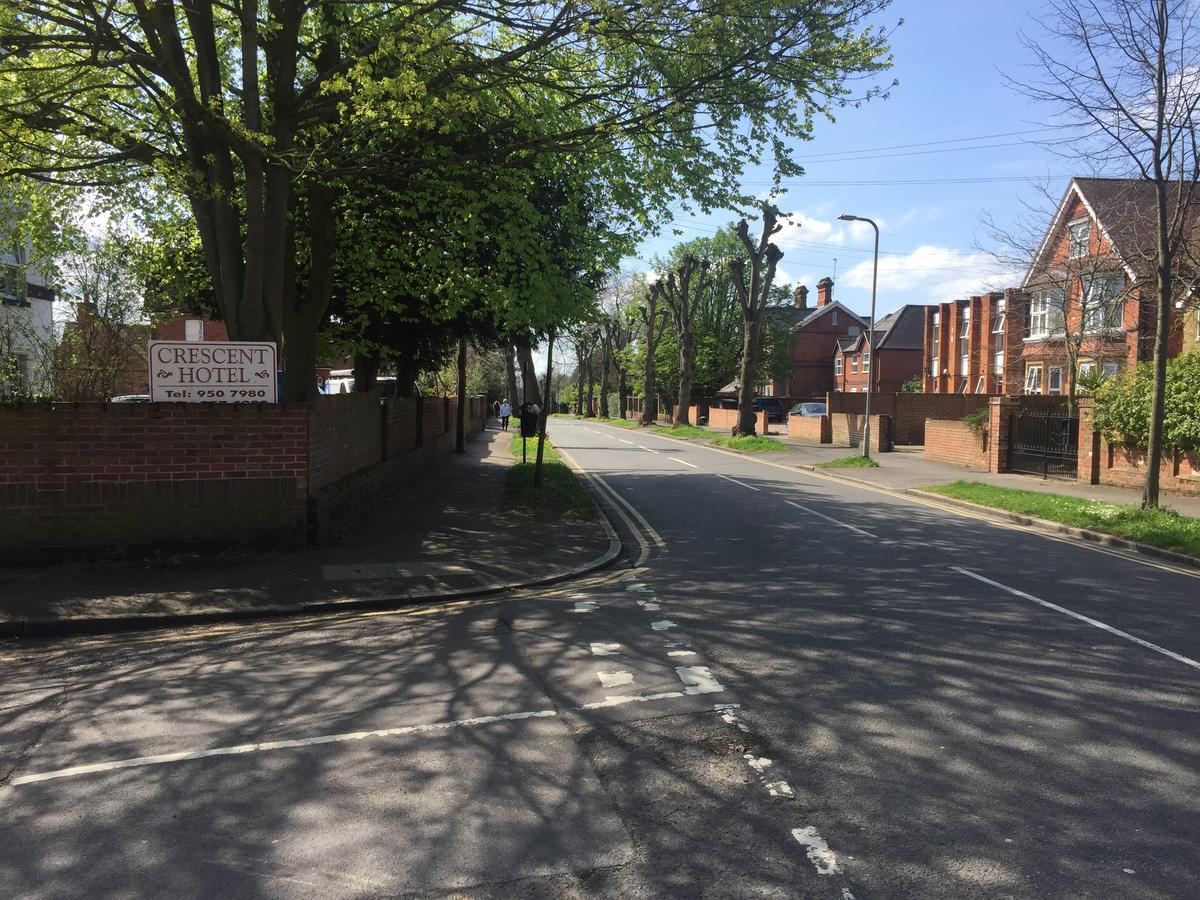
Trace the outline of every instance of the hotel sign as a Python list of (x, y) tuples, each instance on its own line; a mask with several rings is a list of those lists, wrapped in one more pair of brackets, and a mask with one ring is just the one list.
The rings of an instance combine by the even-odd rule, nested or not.
[(276, 344), (269, 342), (227, 342), (149, 341), (150, 393), (152, 402), (276, 402)]

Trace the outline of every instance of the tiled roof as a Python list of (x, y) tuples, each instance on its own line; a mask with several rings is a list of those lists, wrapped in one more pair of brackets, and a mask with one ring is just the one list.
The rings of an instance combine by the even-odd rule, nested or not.
[(906, 304), (876, 323), (874, 344), (879, 349), (922, 349), (924, 338), (924, 305)]

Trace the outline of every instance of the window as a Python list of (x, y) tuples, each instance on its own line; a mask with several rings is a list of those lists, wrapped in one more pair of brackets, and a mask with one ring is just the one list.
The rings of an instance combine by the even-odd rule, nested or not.
[(1095, 278), (1087, 285), (1084, 315), (1084, 329), (1090, 331), (1120, 328), (1122, 324), (1124, 278), (1119, 275), (1102, 275)]
[(838, 321), (837, 315), (837, 311), (833, 310), (831, 314), (832, 320), (832, 325), (837, 325)]
[(977, 380), (975, 391), (975, 393), (980, 394), (986, 393), (985, 376), (980, 375)]
[(990, 324), (990, 331), (994, 334), (1002, 335), (1005, 331), (1005, 324), (1006, 302), (1005, 298), (1001, 298), (996, 301), (993, 311)]
[(871, 362), (871, 355), (869, 351), (862, 354), (862, 369), (863, 373), (869, 373)]
[(962, 314), (960, 321), (959, 338), (963, 340), (969, 338), (970, 326), (970, 316), (971, 310), (969, 306), (963, 306), (961, 310)]
[(1050, 335), (1052, 330), (1056, 333), (1063, 329), (1062, 293), (1058, 291), (1043, 291), (1034, 296), (1030, 301), (1029, 318), (1029, 334), (1030, 338), (1046, 337)]
[(859, 357), (857, 353), (851, 357), (851, 372), (856, 374), (859, 370)]
[(1074, 259), (1089, 255), (1090, 223), (1087, 219), (1069, 224), (1069, 235), (1068, 258)]
[(204, 341), (204, 324), (202, 320), (190, 320), (185, 320), (185, 341), (191, 342)]
[(936, 378), (939, 374), (939, 357), (935, 355), (931, 358), (930, 371), (930, 375)]
[(1026, 394), (1042, 394), (1042, 365), (1028, 365), (1025, 373), (1024, 390)]
[(14, 241), (4, 252), (0, 253), (0, 262), (7, 265), (22, 266), (26, 264), (27, 260), (24, 245)]
[(1086, 362), (1079, 363), (1078, 373), (1081, 378), (1092, 373), (1096, 370), (1096, 363), (1091, 361)]
[(993, 372), (998, 375), (1002, 375), (1004, 371), (1005, 361), (1005, 355), (1003, 350), (995, 352), (993, 359)]
[(969, 355), (965, 353), (960, 356), (959, 363), (959, 375), (965, 378), (967, 377), (969, 368)]
[(834, 371), (836, 376), (840, 376), (843, 375), (843, 356), (836, 356), (834, 362)]
[(0, 300), (16, 301), (18, 305), (22, 305), (26, 297), (26, 282), (23, 271), (15, 265), (0, 265)]
[(1116, 374), (1119, 370), (1119, 365), (1116, 363), (1104, 363), (1102, 366), (1102, 372), (1105, 377), (1110, 377)]
[(1063, 368), (1059, 366), (1049, 368), (1048, 375), (1048, 393), (1052, 395), (1062, 395)]

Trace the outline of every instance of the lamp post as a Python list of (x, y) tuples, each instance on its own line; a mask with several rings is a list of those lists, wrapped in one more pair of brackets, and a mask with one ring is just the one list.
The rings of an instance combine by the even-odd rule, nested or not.
[(870, 315), (867, 337), (868, 353), (871, 367), (868, 373), (868, 377), (863, 438), (863, 457), (870, 460), (870, 422), (871, 398), (877, 365), (873, 346), (879, 243), (879, 229), (876, 222), (869, 218), (847, 214), (843, 214), (838, 217), (840, 221), (859, 221), (867, 223), (874, 229), (874, 253)]

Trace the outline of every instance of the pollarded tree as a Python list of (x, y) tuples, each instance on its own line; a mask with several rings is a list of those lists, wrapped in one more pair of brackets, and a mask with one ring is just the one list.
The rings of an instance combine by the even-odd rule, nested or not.
[(662, 292), (675, 332), (678, 344), (679, 366), (679, 380), (677, 397), (673, 420), (674, 425), (690, 425), (689, 406), (691, 401), (695, 362), (695, 316), (699, 298), (705, 292), (709, 262), (686, 254), (677, 268), (666, 275)]
[(781, 230), (778, 210), (765, 202), (761, 207), (762, 219), (761, 235), (756, 243), (749, 237), (749, 224), (743, 218), (737, 225), (736, 234), (744, 250), (744, 256), (730, 260), (728, 266), (741, 309), (743, 321), (742, 354), (739, 373), (738, 422), (732, 432), (734, 436), (750, 436), (756, 434), (753, 400), (758, 381), (762, 346), (762, 328), (778, 263), (785, 254), (769, 239)]

